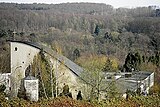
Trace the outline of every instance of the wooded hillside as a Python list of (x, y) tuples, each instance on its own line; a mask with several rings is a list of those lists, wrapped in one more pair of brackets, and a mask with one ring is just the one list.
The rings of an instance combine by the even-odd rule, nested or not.
[(35, 42), (41, 42), (45, 43), (49, 45), (60, 53), (66, 56), (70, 59), (74, 61), (81, 56), (86, 56), (92, 54), (104, 55), (109, 56), (113, 56), (119, 59), (120, 65), (124, 64), (125, 56), (130, 52), (138, 52), (143, 55), (149, 57), (156, 54), (160, 49), (160, 9), (155, 6), (143, 7), (139, 7), (130, 9), (126, 8), (119, 8), (115, 9), (111, 5), (91, 3), (75, 3), (53, 4), (28, 4), (6, 3), (0, 3), (0, 35), (1, 41), (7, 39), (13, 38), (13, 33), (14, 29), (17, 32), (14, 38), (18, 40), (23, 40)]
[[(100, 85), (101, 81), (99, 81), (100, 75), (106, 72), (118, 71), (120, 70), (124, 72), (141, 71), (155, 71), (155, 85), (151, 88), (149, 97), (139, 96), (134, 96), (127, 100), (114, 98), (101, 102), (93, 102), (89, 103), (76, 101), (71, 99), (61, 98), (50, 100), (43, 99), (38, 102), (32, 103), (19, 99), (5, 100), (4, 95), (0, 96), (0, 102), (2, 106), (39, 106), (43, 105), (54, 106), (85, 106), (112, 106), (110, 107), (119, 106), (126, 106), (131, 105), (132, 107), (143, 106), (159, 106), (160, 87), (159, 83), (160, 79), (160, 8), (156, 6), (140, 7), (130, 9), (126, 8), (114, 8), (110, 5), (93, 3), (73, 3), (51, 4), (35, 4), (0, 3), (0, 72), (10, 72), (10, 52), (9, 46), (6, 40), (10, 39), (34, 42), (39, 42), (50, 47), (59, 53), (67, 57), (81, 66), (87, 71), (91, 71), (89, 75), (85, 74), (84, 79), (86, 79), (96, 87), (99, 96)], [(45, 65), (43, 70), (46, 74), (49, 70), (47, 62), (45, 59), (42, 64)], [(43, 77), (47, 78), (45, 82), (48, 87), (51, 87), (47, 84), (49, 78), (48, 73)], [(48, 95), (51, 96), (51, 91), (47, 88)], [(116, 92), (116, 88), (112, 87), (109, 89)], [(37, 66), (34, 62), (32, 66)], [(102, 80), (105, 79), (101, 75)], [(43, 93), (41, 93), (42, 97)]]

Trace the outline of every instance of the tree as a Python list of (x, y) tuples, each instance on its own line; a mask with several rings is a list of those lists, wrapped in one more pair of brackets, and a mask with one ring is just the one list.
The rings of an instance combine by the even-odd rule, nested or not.
[(98, 25), (96, 25), (94, 33), (95, 34), (98, 36), (100, 31), (100, 29)]
[(160, 64), (160, 52), (156, 52), (155, 58), (156, 62), (156, 65), (159, 66)]
[(7, 87), (3, 84), (1, 84), (0, 87), (0, 93), (4, 92), (6, 88)]
[(105, 66), (106, 58), (107, 57), (102, 56), (98, 56), (94, 55), (96, 56), (91, 56), (87, 58), (84, 59), (87, 61), (82, 64), (88, 64), (88, 66), (85, 65), (85, 70), (81, 75), (82, 78), (85, 82), (90, 88), (88, 88), (88, 91), (86, 87), (87, 92), (86, 92), (85, 96), (89, 96), (90, 100), (96, 99), (99, 100), (101, 96), (101, 94), (107, 94), (107, 91), (108, 93), (110, 86), (111, 88), (111, 84), (115, 81), (108, 81), (107, 82), (106, 75), (103, 71), (104, 68), (109, 69), (112, 71), (112, 67), (107, 68), (107, 66)]
[(111, 34), (108, 33), (110, 32), (106, 32), (104, 36), (105, 39), (112, 39)]
[(22, 98), (26, 100), (28, 100), (27, 96), (26, 93), (27, 95), (26, 90), (24, 84), (24, 79), (21, 80), (20, 89), (19, 87), (17, 97)]
[(156, 10), (155, 14), (156, 12), (156, 17), (159, 17), (160, 15), (160, 9), (156, 9)]
[(135, 53), (128, 53), (128, 54), (125, 60), (124, 69), (122, 69), (126, 72), (138, 71), (139, 69), (139, 67), (141, 63), (141, 57), (139, 53), (137, 52), (138, 53), (133, 54)]
[(76, 60), (79, 56), (80, 58), (80, 51), (76, 48), (73, 52), (73, 60)]
[(112, 72), (113, 71), (112, 62), (108, 57), (104, 66), (103, 71), (104, 72)]
[(116, 80), (112, 79), (112, 80), (109, 84), (106, 94), (106, 98), (109, 99), (116, 98), (118, 94), (118, 91), (116, 85)]
[(141, 54), (140, 56), (139, 52), (136, 52), (134, 56), (135, 56), (135, 62), (136, 60), (135, 65), (135, 69), (138, 70), (139, 70), (139, 66), (141, 65), (142, 61)]
[(7, 36), (7, 34), (5, 30), (0, 30), (0, 38), (3, 37)]
[(153, 46), (155, 53), (160, 50), (160, 41), (159, 43), (160, 39), (160, 33), (156, 33), (151, 37), (151, 41), (149, 42), (151, 42), (151, 46)]
[(32, 64), (32, 69), (31, 74), (37, 78), (39, 79), (39, 96), (42, 97), (48, 98), (49, 97), (53, 97), (54, 94), (52, 93), (55, 92), (55, 80), (52, 70), (53, 72), (53, 70), (49, 61), (49, 58), (44, 54), (43, 50), (43, 48), (37, 56), (35, 56), (35, 57)]
[(0, 47), (0, 73), (6, 73), (10, 72), (10, 56), (9, 47), (9, 43), (8, 45), (5, 41), (3, 45), (3, 42)]

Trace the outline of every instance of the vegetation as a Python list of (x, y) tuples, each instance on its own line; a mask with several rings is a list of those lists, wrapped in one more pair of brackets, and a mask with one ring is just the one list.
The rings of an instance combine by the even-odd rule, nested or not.
[(0, 73), (9, 73), (10, 71), (10, 54), (9, 45), (7, 44), (2, 40), (1, 42), (0, 40)]
[(139, 67), (141, 63), (141, 57), (139, 53), (138, 52), (134, 54), (130, 53), (127, 55), (124, 66), (123, 69), (124, 67), (125, 72), (129, 72), (138, 71), (140, 70)]
[(97, 35), (95, 36), (98, 36), (100, 31), (100, 29), (98, 25), (96, 25), (94, 33)]
[(7, 87), (3, 84), (1, 85), (0, 86), (0, 93), (4, 92), (4, 91), (6, 88)]
[[(160, 18), (158, 14), (160, 11), (153, 6), (145, 7), (139, 7), (130, 9), (124, 8), (120, 8), (116, 9), (109, 5), (104, 4), (88, 3), (77, 3), (55, 4), (24, 4), (4, 3), (0, 3), (0, 20), (0, 38), (22, 40), (34, 42), (42, 42), (52, 46), (55, 50), (56, 46), (60, 49), (62, 54), (73, 60), (75, 59), (73, 53), (75, 49), (78, 49), (81, 55), (86, 54), (101, 54), (105, 55), (114, 56), (120, 60), (120, 64), (123, 64), (125, 56), (130, 52), (139, 51), (143, 54), (154, 54), (159, 51), (160, 43), (159, 45), (160, 27)], [(13, 33), (14, 29), (16, 32), (13, 37)], [(92, 36), (96, 34), (98, 36)], [(103, 6), (103, 11), (101, 10)]]
[(44, 106), (47, 107), (65, 107), (74, 107), (72, 106), (81, 107), (135, 107), (139, 106), (150, 107), (158, 107), (160, 104), (160, 96), (158, 95), (144, 96), (137, 96), (131, 97), (127, 100), (126, 100), (122, 98), (117, 100), (118, 99), (113, 99), (106, 101), (96, 102), (98, 101), (89, 102), (82, 100), (83, 101), (79, 101), (64, 97), (59, 97), (52, 99), (42, 99), (37, 102), (32, 102), (17, 98), (10, 100), (6, 100), (4, 96), (5, 95), (1, 93), (0, 96), (0, 106), (5, 107), (38, 107)]
[(47, 98), (48, 99), (50, 97), (54, 97), (56, 95), (55, 86), (54, 69), (53, 71), (52, 66), (49, 61), (47, 57), (47, 56), (44, 55), (43, 48), (36, 57), (35, 55), (35, 57), (32, 64), (32, 68), (31, 75), (39, 79), (39, 97)]
[[(85, 90), (84, 96), (85, 98), (90, 100), (90, 101), (95, 100), (99, 100), (104, 96), (101, 96), (101, 94), (105, 94), (103, 95), (108, 99), (112, 97), (112, 98), (116, 98), (114, 96), (118, 95), (117, 94), (116, 88), (115, 85), (115, 81), (107, 81), (105, 77), (105, 72), (111, 72), (115, 71), (117, 67), (112, 63), (113, 61), (109, 59), (104, 56), (91, 55), (91, 56), (86, 57), (82, 58), (80, 57), (78, 61), (77, 59), (77, 63), (78, 63), (84, 67), (86, 71), (84, 71), (81, 75), (82, 78), (87, 84), (90, 88), (86, 88), (86, 86), (84, 90)], [(110, 71), (105, 71), (108, 70)]]
[[(93, 87), (86, 92), (86, 96), (92, 98), (92, 104), (85, 101), (78, 101), (68, 98), (57, 98), (51, 99), (55, 94), (55, 89), (54, 78), (52, 66), (43, 53), (43, 49), (41, 52), (34, 60), (32, 66), (32, 75), (40, 79), (40, 96), (48, 99), (43, 99), (37, 102), (31, 102), (17, 98), (10, 100), (5, 100), (4, 95), (0, 93), (0, 106), (51, 106), (57, 107), (62, 106), (66, 107), (73, 106), (84, 106), (88, 107), (99, 106), (107, 106), (112, 107), (117, 106), (121, 107), (128, 106), (134, 107), (141, 106), (150, 106), (155, 107), (160, 105), (159, 103), (160, 95), (159, 97), (160, 87), (158, 81), (160, 81), (160, 10), (156, 6), (140, 7), (130, 9), (126, 8), (120, 8), (114, 9), (111, 5), (91, 3), (73, 3), (51, 4), (35, 4), (0, 3), (0, 73), (9, 72), (10, 68), (9, 57), (9, 46), (6, 41), (7, 39), (16, 40), (20, 40), (34, 42), (40, 42), (49, 46), (59, 53), (67, 57), (86, 69), (86, 71), (83, 75), (83, 79)], [(154, 71), (156, 76), (155, 79), (156, 83), (151, 92), (153, 94), (146, 97), (142, 96), (136, 96), (130, 97), (128, 101), (120, 98), (116, 99), (116, 88), (112, 82), (111, 85), (112, 87), (104, 86), (105, 79), (103, 73), (110, 71), (119, 71), (129, 72), (142, 70), (143, 71)], [(94, 99), (99, 99), (101, 90), (108, 93), (106, 94), (111, 100), (99, 101)]]
[(11, 100), (6, 100), (3, 94), (1, 92), (0, 97), (0, 106), (3, 107), (43, 107), (41, 106), (50, 107), (74, 107), (74, 106), (79, 107), (95, 107), (94, 104), (89, 103), (85, 101), (77, 101), (70, 98), (63, 97), (59, 97), (52, 99), (44, 99), (44, 98), (39, 100), (38, 102), (31, 102), (23, 99), (15, 98)]

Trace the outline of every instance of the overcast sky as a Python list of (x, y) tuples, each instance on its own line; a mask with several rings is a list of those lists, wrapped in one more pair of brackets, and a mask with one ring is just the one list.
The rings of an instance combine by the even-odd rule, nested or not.
[(49, 3), (55, 4), (60, 3), (75, 2), (89, 2), (98, 3), (102, 3), (109, 4), (115, 7), (115, 8), (122, 7), (129, 7), (127, 8), (137, 7), (142, 6), (140, 7), (144, 6), (155, 5), (160, 6), (160, 0), (0, 0), (0, 2), (5, 2), (20, 3), (44, 3), (51, 4)]

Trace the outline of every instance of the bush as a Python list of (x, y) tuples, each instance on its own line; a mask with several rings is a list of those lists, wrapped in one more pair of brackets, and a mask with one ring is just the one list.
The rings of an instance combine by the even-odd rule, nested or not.
[(4, 91), (6, 88), (7, 87), (3, 84), (1, 85), (0, 86), (0, 92), (4, 92)]

